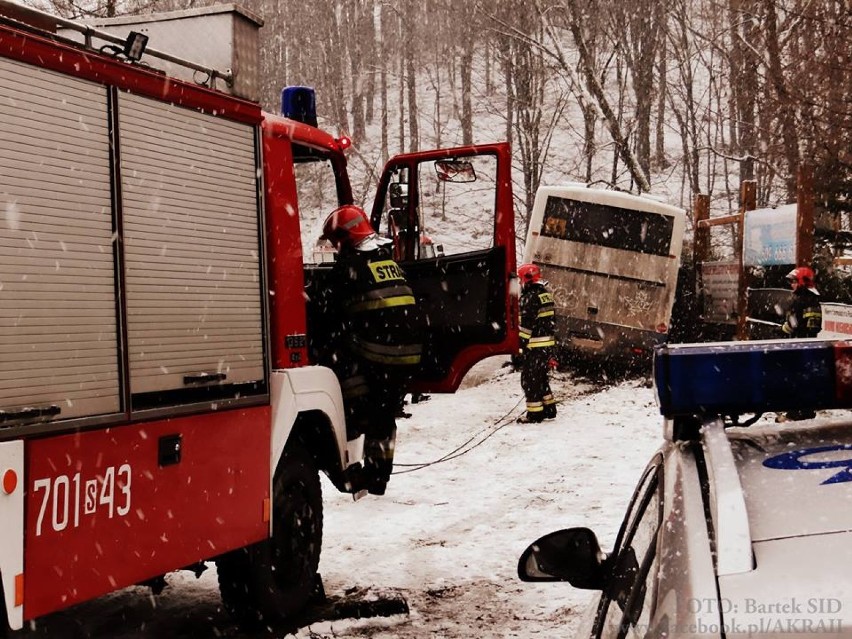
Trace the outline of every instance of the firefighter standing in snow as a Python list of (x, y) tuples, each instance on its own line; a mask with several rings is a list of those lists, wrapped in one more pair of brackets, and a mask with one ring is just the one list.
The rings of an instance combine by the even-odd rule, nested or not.
[(815, 286), (815, 276), (813, 270), (808, 267), (797, 267), (787, 274), (786, 278), (792, 287), (792, 302), (785, 321), (781, 328), (786, 337), (801, 338), (815, 338), (822, 329), (822, 316), (820, 302), (820, 295)]
[(353, 436), (365, 434), (364, 486), (373, 494), (384, 494), (392, 469), (396, 430), (395, 415), (413, 374), (420, 362), (422, 334), (415, 298), (402, 270), (392, 258), (392, 242), (376, 235), (362, 208), (345, 204), (332, 212), (324, 223), (323, 237), (331, 241), (339, 252), (333, 271), (330, 307), (341, 323), (333, 338), (331, 365), (340, 377), (348, 426)]
[(541, 279), (541, 271), (536, 264), (523, 264), (517, 271), (523, 287), (520, 300), (520, 340), (521, 362), (521, 385), (526, 397), (526, 414), (517, 420), (524, 423), (538, 422), (556, 417), (556, 405), (548, 380), (549, 366), (555, 350), (554, 325), (555, 321), (555, 306), (553, 297)]
[[(785, 276), (792, 288), (792, 297), (791, 304), (781, 329), (785, 337), (800, 338), (816, 338), (822, 327), (822, 317), (819, 293), (815, 286), (815, 275), (812, 269), (808, 267), (796, 267)], [(789, 411), (785, 414), (779, 414), (776, 418), (776, 422), (809, 419), (816, 417), (816, 412), (810, 409)]]

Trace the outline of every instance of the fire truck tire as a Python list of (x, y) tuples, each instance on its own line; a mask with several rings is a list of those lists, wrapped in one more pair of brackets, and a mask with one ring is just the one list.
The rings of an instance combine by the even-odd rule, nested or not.
[(321, 548), (323, 519), (321, 486), (317, 467), (307, 450), (299, 444), (290, 444), (285, 451), (274, 480), (272, 537), (268, 540), (227, 554), (217, 560), (218, 578), (223, 605), (244, 628), (251, 629), (275, 625), (289, 620), (303, 609), (317, 588), (319, 580), (318, 569)]

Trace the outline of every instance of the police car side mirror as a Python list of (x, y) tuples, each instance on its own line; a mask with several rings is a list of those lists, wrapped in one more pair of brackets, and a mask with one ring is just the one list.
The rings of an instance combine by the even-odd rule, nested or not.
[(523, 581), (567, 581), (573, 586), (581, 589), (602, 590), (604, 586), (605, 566), (605, 557), (594, 532), (587, 528), (573, 528), (556, 531), (542, 537), (530, 545), (521, 555), (518, 565), (518, 576)]

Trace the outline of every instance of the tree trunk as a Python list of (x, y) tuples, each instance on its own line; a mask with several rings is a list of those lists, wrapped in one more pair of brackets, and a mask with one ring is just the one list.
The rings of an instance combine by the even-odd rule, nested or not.
[(655, 131), (655, 145), (654, 164), (660, 169), (666, 169), (669, 165), (666, 157), (665, 144), (665, 115), (667, 88), (667, 53), (666, 38), (664, 34), (660, 42), (658, 61), (657, 101)]
[(350, 68), (351, 96), (352, 136), (356, 141), (364, 140), (366, 128), (364, 108), (364, 72), (363, 49), (365, 45), (362, 30), (364, 23), (361, 13), (361, 8), (358, 2), (351, 2), (346, 4), (346, 12), (347, 22), (342, 30), (346, 32), (349, 43), (349, 60)]
[(473, 46), (469, 39), (463, 45), (462, 53), (460, 63), (460, 68), (462, 101), (462, 110), (460, 123), (462, 131), (462, 145), (471, 145), (473, 142), (473, 122), (472, 107), (471, 70), (473, 55)]
[(781, 59), (781, 46), (777, 26), (777, 19), (775, 7), (775, 0), (764, 0), (766, 24), (766, 40), (769, 63), (769, 74), (777, 100), (777, 112), (780, 123), (787, 169), (786, 182), (789, 201), (795, 197), (797, 190), (797, 179), (799, 162), (798, 135), (796, 131), (795, 115), (791, 99), (784, 76)]
[(380, 55), (377, 61), (379, 65), (380, 81), (381, 154), (382, 164), (386, 163), (390, 156), (389, 151), (389, 122), (388, 99), (388, 85), (387, 81), (388, 67), (391, 61), (390, 50), (390, 14), (385, 4), (381, 3), (380, 18), (381, 37), (378, 43)]
[(414, 28), (417, 23), (417, 9), (419, 5), (409, 1), (406, 5), (406, 16), (404, 22), (405, 27), (404, 46), (404, 54), (406, 69), (405, 77), (408, 101), (409, 145), (409, 152), (415, 152), (419, 150), (419, 118), (417, 98), (417, 83), (415, 59), (415, 49), (414, 42), (416, 34)]
[(736, 124), (731, 134), (731, 141), (738, 154), (743, 158), (740, 163), (740, 181), (755, 179), (753, 158), (756, 153), (755, 109), (758, 86), (758, 67), (760, 61), (745, 44), (757, 41), (757, 31), (753, 0), (729, 0), (729, 19), (731, 26), (731, 74), (733, 82), (732, 91), (735, 102), (735, 109), (730, 120)]

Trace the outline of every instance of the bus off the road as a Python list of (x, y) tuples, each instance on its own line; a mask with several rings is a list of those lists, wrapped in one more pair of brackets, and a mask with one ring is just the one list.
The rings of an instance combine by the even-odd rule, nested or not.
[(667, 340), (677, 281), (686, 211), (643, 196), (590, 188), (580, 184), (573, 185), (541, 187), (537, 193), (529, 225), (523, 261), (539, 265), (555, 296), (557, 313), (556, 330), (561, 350), (570, 356), (616, 359), (626, 363), (649, 362), (652, 347)]

